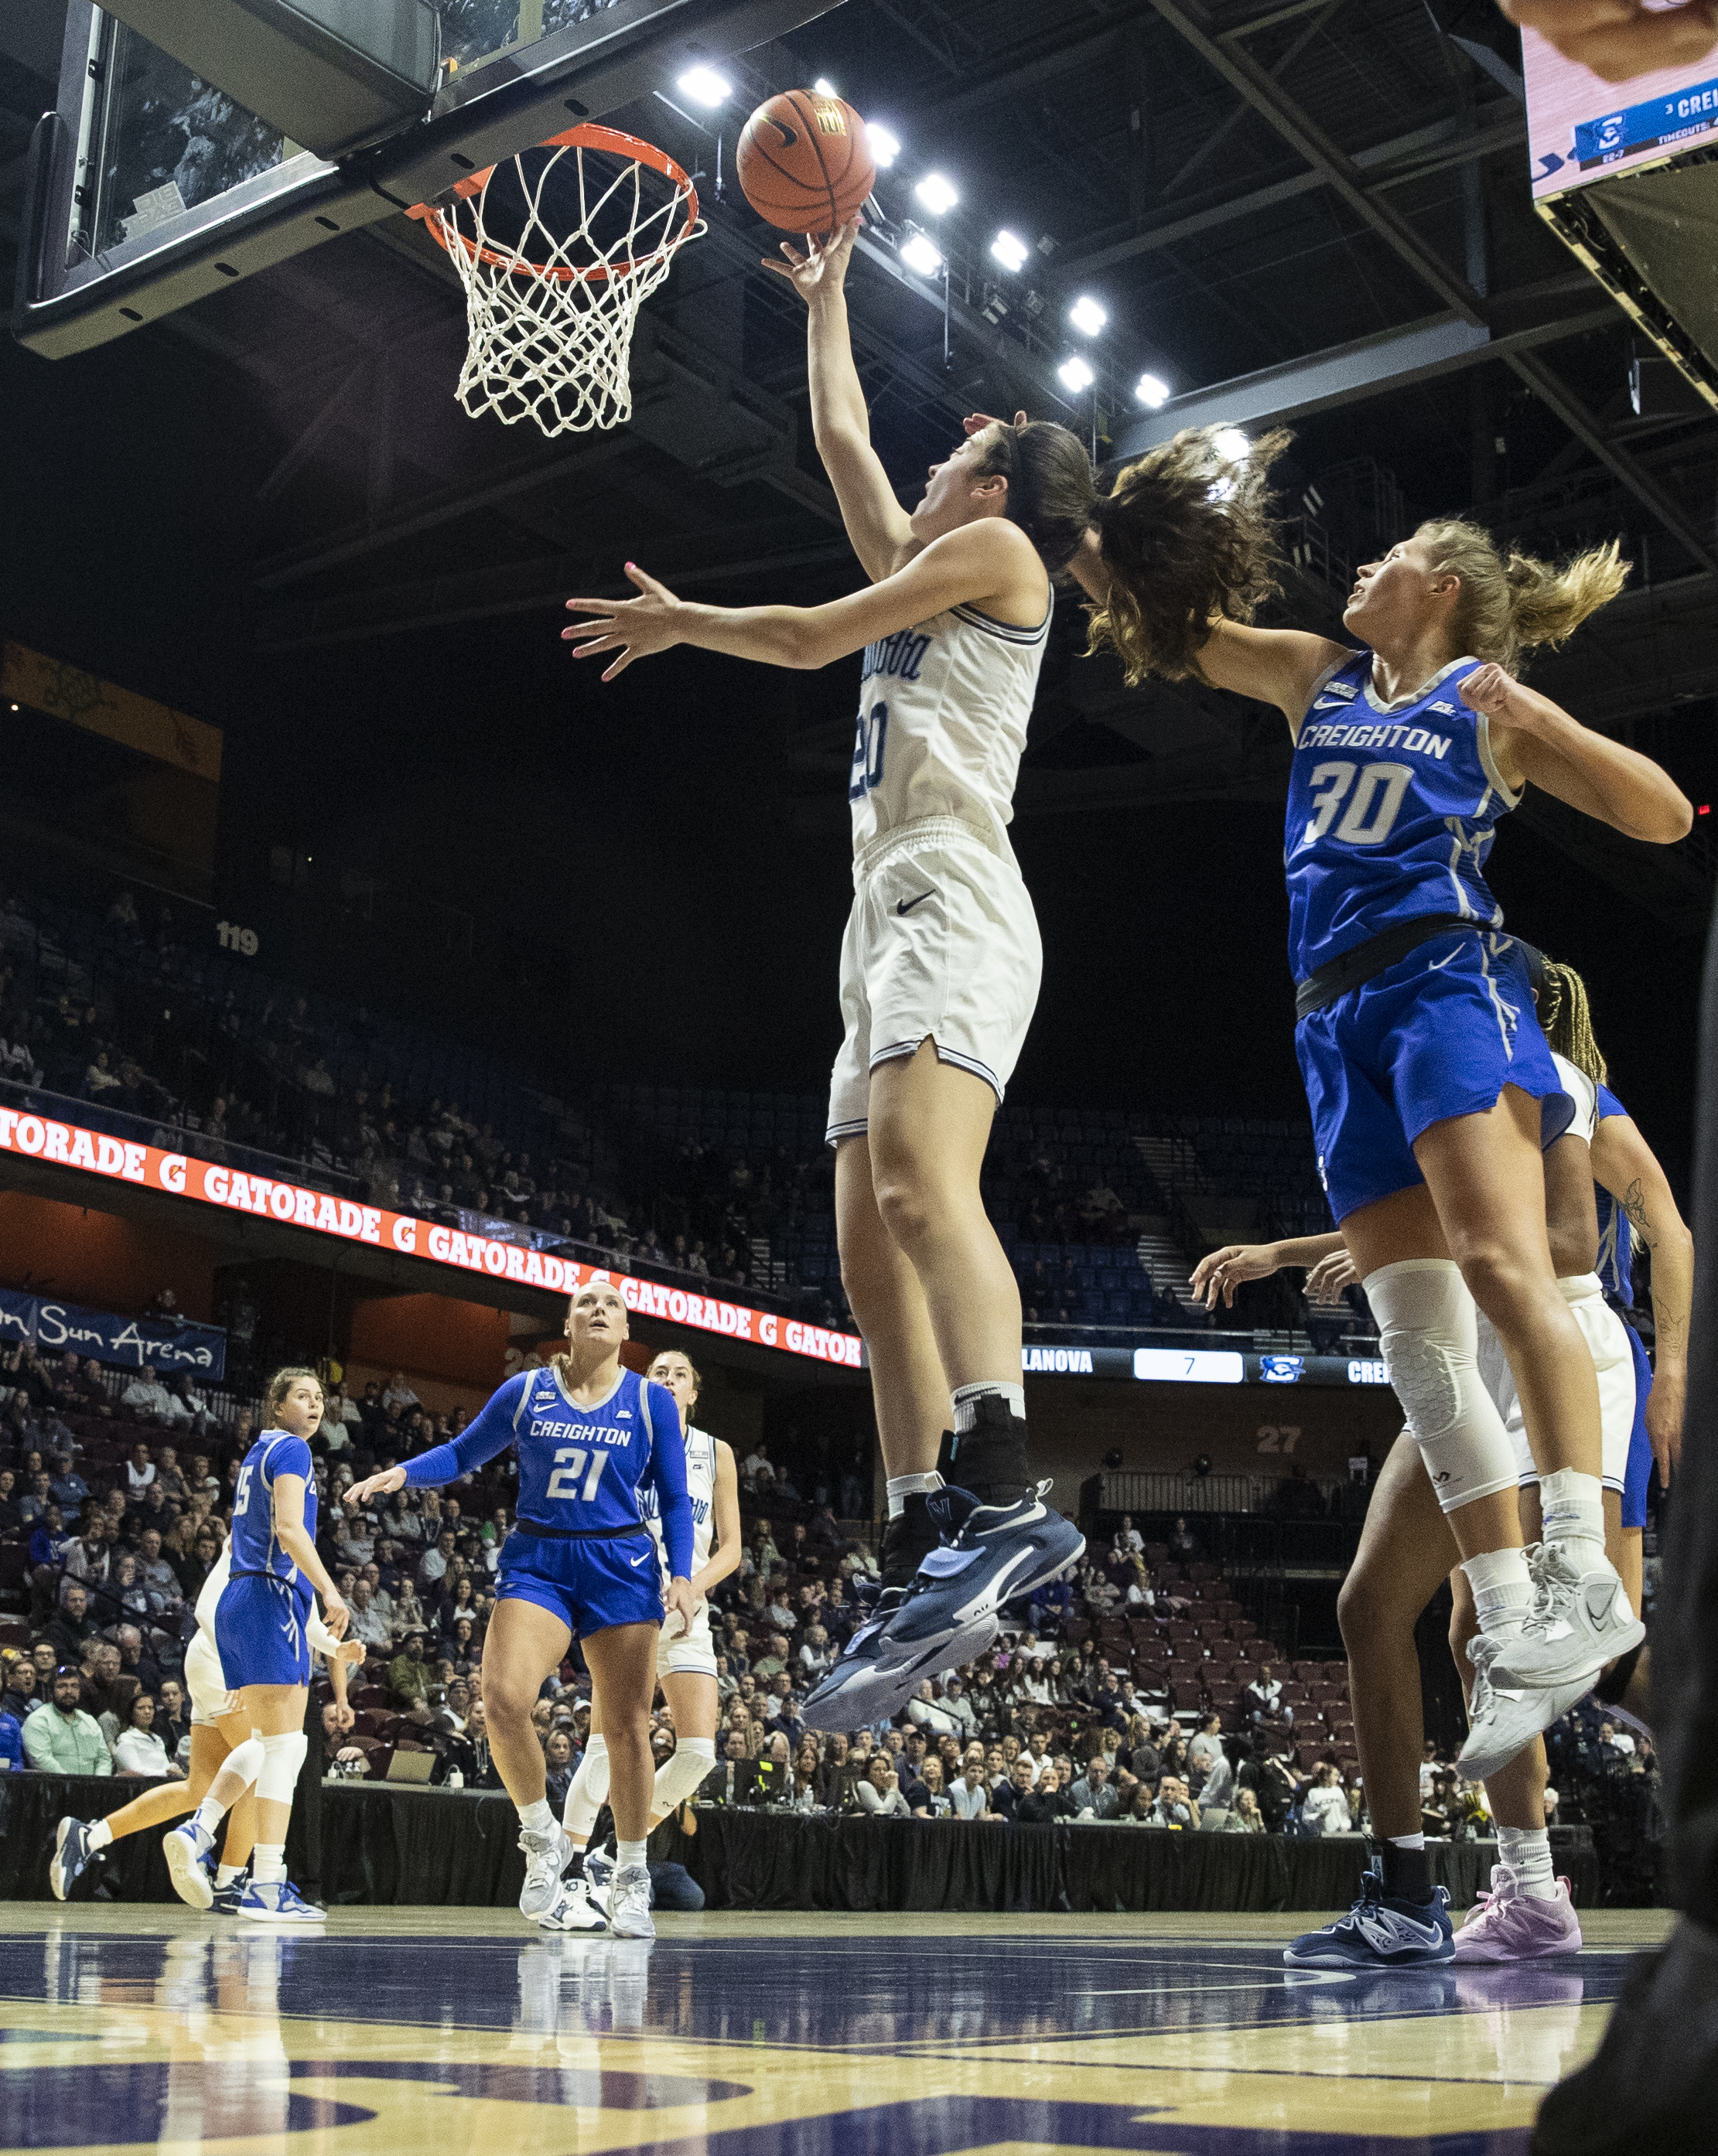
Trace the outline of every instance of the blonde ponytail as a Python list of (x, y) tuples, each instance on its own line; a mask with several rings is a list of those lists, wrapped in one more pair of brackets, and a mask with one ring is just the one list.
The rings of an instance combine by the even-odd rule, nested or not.
[(1621, 560), (1618, 542), (1590, 550), (1559, 567), (1514, 551), (1505, 559), (1488, 531), (1463, 520), (1433, 520), (1422, 525), (1415, 536), (1426, 543), (1438, 574), (1454, 574), (1462, 586), (1449, 629), (1456, 654), (1496, 662), (1511, 673), (1518, 671), (1525, 652), (1537, 647), (1560, 645), (1592, 613), (1619, 594), (1631, 566)]
[(1571, 966), (1546, 958), (1542, 961), (1542, 983), (1540, 987), (1537, 1014), (1548, 1045), (1598, 1085), (1607, 1081), (1607, 1065), (1593, 1033), (1588, 994), (1583, 978)]

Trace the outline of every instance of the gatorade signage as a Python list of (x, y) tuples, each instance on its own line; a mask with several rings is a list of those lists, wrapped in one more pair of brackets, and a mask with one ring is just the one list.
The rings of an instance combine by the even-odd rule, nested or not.
[(253, 1173), (9, 1108), (0, 1107), (0, 1151), (39, 1158), (63, 1167), (181, 1197), (201, 1205), (242, 1212), (340, 1240), (385, 1249), (469, 1274), (479, 1273), (557, 1294), (569, 1294), (590, 1279), (613, 1280), (630, 1311), (819, 1362), (861, 1368), (862, 1347), (859, 1338), (722, 1299), (622, 1274)]

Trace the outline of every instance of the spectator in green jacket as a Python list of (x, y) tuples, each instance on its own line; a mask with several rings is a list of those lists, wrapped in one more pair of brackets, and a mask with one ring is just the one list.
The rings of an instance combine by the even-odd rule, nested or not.
[(435, 1673), (424, 1659), (425, 1633), (415, 1630), (407, 1635), (402, 1652), (389, 1664), (388, 1685), (397, 1698), (408, 1707), (426, 1699)]
[(38, 1772), (109, 1776), (114, 1769), (107, 1743), (96, 1721), (80, 1708), (81, 1679), (77, 1669), (62, 1667), (54, 1675), (51, 1704), (29, 1717), (23, 1732), (23, 1746), (29, 1766)]

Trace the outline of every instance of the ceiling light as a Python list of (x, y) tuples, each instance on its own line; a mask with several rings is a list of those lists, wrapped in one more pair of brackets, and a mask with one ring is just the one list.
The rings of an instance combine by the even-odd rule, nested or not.
[(1251, 445), (1249, 438), (1239, 429), (1227, 428), (1219, 431), (1212, 439), (1212, 447), (1216, 454), (1228, 463), (1236, 464), (1245, 462), (1250, 455)]
[(818, 95), (832, 97), (839, 95), (835, 87), (826, 78), (820, 76), (814, 83), (814, 90)]
[(943, 256), (931, 240), (923, 234), (913, 234), (900, 248), (900, 259), (908, 268), (926, 277), (934, 275), (943, 265)]
[(926, 175), (914, 190), (916, 198), (924, 208), (934, 215), (942, 215), (956, 206), (960, 199), (958, 191), (943, 175), (934, 172)]
[(1083, 295), (1070, 308), (1068, 316), (1071, 324), (1083, 334), (1090, 336), (1097, 336), (1104, 327), (1108, 320), (1107, 311), (1098, 301), (1088, 295)]
[(1140, 376), (1134, 392), (1137, 400), (1150, 409), (1158, 409), (1169, 399), (1170, 393), (1169, 387), (1162, 379), (1149, 372)]
[(1007, 271), (1016, 273), (1021, 270), (1028, 259), (1030, 251), (1026, 244), (1006, 228), (998, 234), (991, 244), (990, 253)]
[(1091, 387), (1095, 379), (1093, 370), (1083, 358), (1074, 355), (1063, 362), (1057, 370), (1058, 377), (1067, 388), (1074, 393), (1079, 393)]
[(713, 69), (701, 65), (690, 69), (678, 77), (676, 86), (681, 94), (693, 102), (707, 109), (713, 109), (725, 103), (733, 93), (733, 85), (728, 80)]
[(898, 138), (889, 129), (877, 123), (867, 123), (866, 130), (867, 141), (875, 164), (880, 169), (887, 169), (892, 166), (899, 154), (902, 146)]

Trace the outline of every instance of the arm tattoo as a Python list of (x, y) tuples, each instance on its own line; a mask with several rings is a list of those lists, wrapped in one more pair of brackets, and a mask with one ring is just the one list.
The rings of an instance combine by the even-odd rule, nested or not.
[(1649, 1231), (1647, 1213), (1640, 1179), (1637, 1178), (1628, 1185), (1618, 1201), (1620, 1208), (1638, 1235), (1651, 1246), (1652, 1239)]

